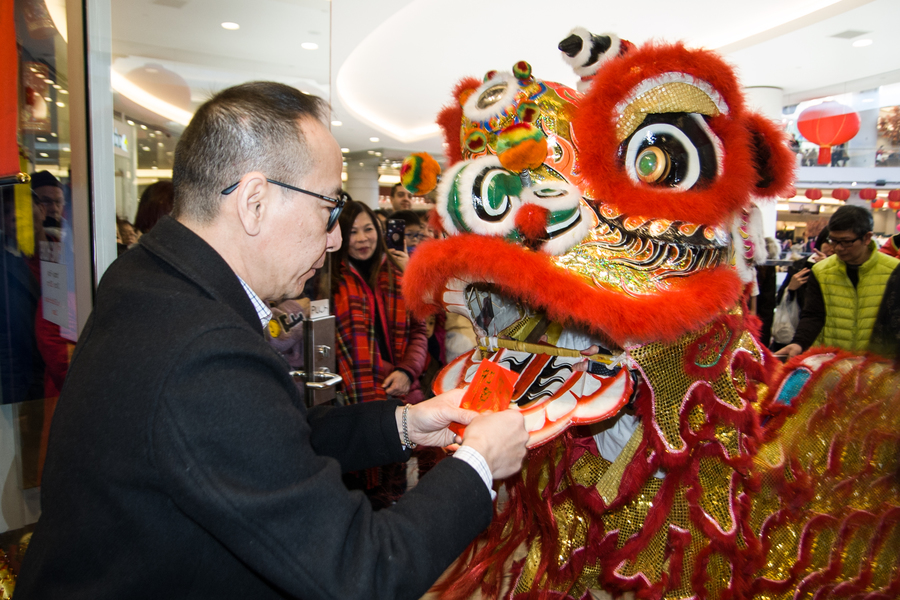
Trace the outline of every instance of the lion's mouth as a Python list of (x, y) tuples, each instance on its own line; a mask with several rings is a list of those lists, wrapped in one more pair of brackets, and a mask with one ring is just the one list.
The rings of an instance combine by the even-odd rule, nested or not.
[[(471, 321), (481, 350), (484, 354), (492, 353), (502, 348), (535, 354), (587, 359), (608, 363), (623, 351), (600, 335), (592, 335), (570, 325), (566, 327), (559, 323), (551, 320), (544, 314), (505, 293), (500, 286), (482, 281), (470, 283), (460, 279), (451, 279), (447, 284), (443, 297), (447, 310), (463, 315)], [(598, 351), (586, 352), (593, 347), (598, 347)]]

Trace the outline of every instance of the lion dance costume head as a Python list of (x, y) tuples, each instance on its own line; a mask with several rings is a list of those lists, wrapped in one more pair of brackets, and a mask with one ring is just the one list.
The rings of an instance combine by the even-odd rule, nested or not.
[[(449, 166), (439, 179), (435, 224), (445, 239), (421, 244), (404, 277), (404, 295), (419, 315), (441, 308), (471, 319), (479, 347), (449, 364), (434, 383), (437, 392), (470, 384), (481, 360), (495, 361), (517, 375), (510, 408), (523, 411), (532, 449), (521, 477), (506, 482), (509, 498), (483, 539), (474, 545), (441, 587), (445, 598), (465, 598), (478, 587), (490, 597), (589, 598), (590, 590), (633, 591), (643, 598), (899, 597), (900, 505), (897, 482), (897, 376), (879, 361), (823, 352), (796, 358), (783, 370), (753, 336), (757, 324), (742, 302), (750, 264), (759, 251), (750, 230), (752, 198), (777, 196), (792, 184), (794, 159), (778, 126), (748, 109), (733, 71), (716, 53), (657, 42), (638, 47), (617, 38), (576, 29), (559, 46), (581, 79), (578, 91), (536, 78), (527, 62), (460, 82), (439, 118), (447, 142)], [(430, 157), (415, 154), (404, 163), (400, 178), (414, 193), (435, 186), (437, 166)], [(860, 408), (871, 412), (873, 428), (863, 436), (852, 416)]]

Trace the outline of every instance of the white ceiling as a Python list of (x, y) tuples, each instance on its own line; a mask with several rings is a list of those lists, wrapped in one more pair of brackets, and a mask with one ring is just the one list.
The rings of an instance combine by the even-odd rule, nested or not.
[[(175, 0), (112, 0), (114, 69), (123, 74), (152, 62), (181, 75), (191, 88), (194, 105), (222, 87), (250, 79), (274, 79), (329, 98), (341, 126), (332, 129), (340, 144), (354, 152), (387, 148), (386, 156), (412, 150), (441, 151), (439, 135), (431, 135), (435, 113), (448, 101), (451, 88), (465, 75), (480, 77), (489, 69), (508, 70), (518, 59), (530, 62), (537, 77), (574, 86), (575, 78), (560, 58), (555, 45), (576, 25), (598, 33), (611, 32), (637, 43), (653, 38), (716, 48), (737, 68), (744, 85), (781, 87), (786, 105), (816, 97), (871, 88), (900, 81), (900, 37), (895, 31), (900, 19), (900, 0), (685, 0), (642, 0), (638, 2), (571, 0), (538, 3), (531, 0)], [(832, 37), (850, 29), (866, 33), (850, 40)], [(850, 43), (859, 38), (873, 39), (873, 45), (855, 49)], [(225, 20), (240, 23), (239, 31), (225, 31), (219, 24)], [(301, 50), (300, 42), (318, 42), (319, 50)]]

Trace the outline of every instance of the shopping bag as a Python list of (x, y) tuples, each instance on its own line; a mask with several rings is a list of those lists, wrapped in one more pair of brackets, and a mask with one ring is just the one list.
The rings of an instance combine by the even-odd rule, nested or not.
[(772, 328), (772, 335), (775, 342), (782, 344), (789, 344), (793, 338), (799, 321), (800, 310), (796, 298), (791, 299), (789, 291), (785, 290), (781, 303), (776, 308)]

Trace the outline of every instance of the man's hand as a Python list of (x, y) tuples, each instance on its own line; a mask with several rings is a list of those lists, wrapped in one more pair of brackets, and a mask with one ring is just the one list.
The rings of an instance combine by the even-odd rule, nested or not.
[(467, 425), (462, 442), (462, 446), (468, 446), (477, 451), (484, 457), (491, 471), (493, 479), (504, 479), (520, 471), (526, 452), (526, 446), (529, 436), (524, 426), (524, 419), (522, 413), (512, 408), (498, 412), (481, 414)]
[(810, 272), (810, 268), (805, 268), (798, 272), (793, 275), (787, 289), (792, 291), (796, 291), (798, 289), (803, 285), (806, 284), (809, 277)]
[[(455, 389), (420, 403), (410, 406), (407, 416), (407, 428), (411, 442), (425, 446), (444, 447), (461, 441), (457, 435), (447, 428), (451, 421), (467, 425), (479, 414), (474, 411), (463, 409), (459, 407), (465, 390)], [(402, 438), (402, 414), (403, 406), (397, 408), (396, 414), (398, 429)]]
[(386, 393), (387, 394), (393, 396), (404, 396), (410, 391), (411, 382), (407, 374), (401, 370), (395, 370), (386, 377), (383, 383), (383, 387)]
[(780, 349), (773, 354), (776, 356), (787, 356), (788, 358), (792, 358), (803, 352), (802, 348), (799, 344), (793, 343)]
[(401, 271), (405, 271), (409, 260), (409, 254), (405, 251), (390, 249), (389, 248), (388, 252), (391, 256), (397, 263), (401, 270)]

